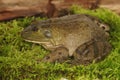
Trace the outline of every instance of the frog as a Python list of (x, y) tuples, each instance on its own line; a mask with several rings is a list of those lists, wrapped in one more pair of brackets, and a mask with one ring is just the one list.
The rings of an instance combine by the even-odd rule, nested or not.
[[(48, 50), (52, 51), (51, 52), (51, 53), (45, 56), (42, 61), (49, 62), (57, 62), (55, 61), (62, 63), (66, 61), (67, 60), (74, 63), (76, 62), (80, 62), (78, 63), (81, 64), (81, 59), (83, 60), (82, 62), (86, 64), (86, 62), (90, 62), (96, 59), (96, 61), (99, 57), (103, 57), (102, 54), (107, 54), (110, 52), (111, 48), (108, 48), (110, 49), (104, 47), (98, 46), (93, 46), (92, 47), (93, 43), (89, 45), (87, 45), (85, 44), (92, 41), (98, 45), (101, 43), (101, 44), (106, 46), (107, 47), (111, 46), (110, 45), (110, 43), (108, 41), (109, 37), (106, 33), (108, 30), (108, 26), (103, 28), (99, 27), (99, 23), (98, 25), (95, 21), (98, 21), (94, 18), (90, 18), (92, 17), (85, 14), (76, 14), (72, 15), (69, 15), (57, 18), (51, 18), (46, 20), (42, 20), (34, 22), (23, 30), (21, 33), (22, 38), (26, 41), (36, 43), (41, 45)], [(91, 55), (91, 53), (93, 58), (89, 58), (88, 61), (86, 61), (84, 56), (84, 52), (83, 53), (82, 56), (81, 54), (79, 50), (84, 51), (85, 51), (84, 49), (90, 49), (88, 54)], [(87, 48), (81, 48), (84, 46), (90, 46)], [(103, 50), (105, 51), (103, 51), (99, 52), (97, 51)], [(96, 54), (98, 54), (98, 56), (93, 56)], [(106, 42), (106, 44), (102, 44), (105, 42)], [(97, 47), (100, 49), (95, 49)], [(89, 57), (88, 55), (87, 59)], [(71, 58), (72, 56), (73, 58), (73, 59)], [(105, 48), (105, 50), (103, 49)], [(77, 57), (78, 55), (79, 57)], [(94, 51), (96, 52), (93, 52)]]

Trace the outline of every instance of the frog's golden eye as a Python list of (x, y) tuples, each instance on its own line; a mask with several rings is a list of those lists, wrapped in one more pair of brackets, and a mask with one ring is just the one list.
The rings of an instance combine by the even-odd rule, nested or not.
[(51, 31), (47, 30), (45, 30), (44, 33), (45, 37), (50, 38), (52, 37)]

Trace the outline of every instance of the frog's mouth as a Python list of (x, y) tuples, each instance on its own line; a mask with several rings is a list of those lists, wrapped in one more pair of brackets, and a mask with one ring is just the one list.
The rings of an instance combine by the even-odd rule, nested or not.
[(25, 41), (34, 43), (42, 45), (44, 48), (49, 49), (54, 49), (60, 46), (60, 45), (53, 44), (52, 42), (42, 42), (36, 41), (26, 40), (25, 38)]

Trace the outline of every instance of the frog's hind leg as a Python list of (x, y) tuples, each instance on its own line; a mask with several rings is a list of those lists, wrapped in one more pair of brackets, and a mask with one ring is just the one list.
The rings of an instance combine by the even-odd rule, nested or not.
[(107, 56), (111, 49), (111, 44), (110, 46), (109, 42), (100, 40), (94, 41), (96, 40), (92, 40), (90, 41), (85, 43), (79, 46), (76, 50), (73, 55), (74, 59), (72, 60), (71, 64), (76, 64), (74, 65), (78, 64), (76, 65), (80, 64), (87, 65), (93, 62), (93, 61), (97, 62), (102, 60)]

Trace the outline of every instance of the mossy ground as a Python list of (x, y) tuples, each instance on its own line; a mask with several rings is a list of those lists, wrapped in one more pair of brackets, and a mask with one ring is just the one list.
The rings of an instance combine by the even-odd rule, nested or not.
[(28, 18), (14, 20), (7, 22), (1, 22), (0, 25), (0, 80), (60, 80), (61, 77), (67, 78), (69, 80), (120, 80), (120, 16), (119, 16), (112, 12), (108, 10), (104, 9), (98, 9), (95, 11), (86, 10), (79, 7), (73, 6), (71, 9), (77, 14), (83, 13), (92, 15), (97, 17), (109, 25), (110, 25), (111, 28), (110, 33), (111, 37), (110, 42), (112, 44), (113, 48), (109, 56), (104, 60), (98, 63), (94, 63), (87, 66), (80, 65), (78, 66), (72, 66), (72, 67), (69, 65), (64, 63), (62, 64), (57, 63), (53, 64), (45, 63), (37, 63), (36, 60), (43, 58), (43, 56), (49, 52), (39, 45), (27, 42), (24, 41), (21, 37), (20, 32), (26, 27), (34, 20), (39, 20), (42, 18), (26, 17)]

